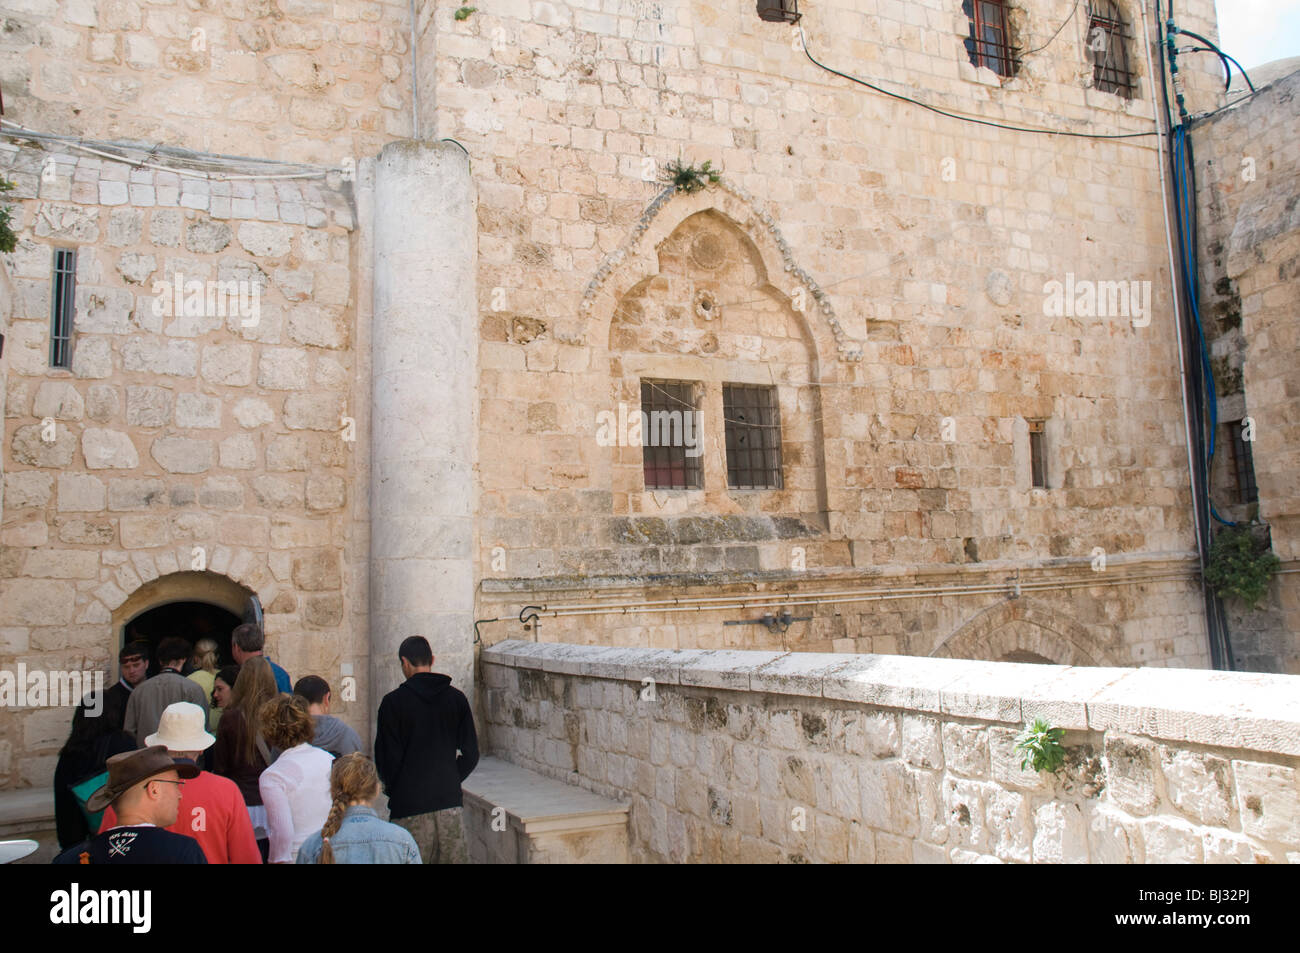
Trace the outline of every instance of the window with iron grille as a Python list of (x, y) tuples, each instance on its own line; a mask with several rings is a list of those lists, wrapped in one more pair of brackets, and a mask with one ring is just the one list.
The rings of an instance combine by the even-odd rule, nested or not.
[(1257, 503), (1258, 494), (1254, 471), (1251, 441), (1244, 439), (1244, 421), (1240, 420), (1229, 424), (1231, 434), (1232, 462), (1237, 485), (1238, 503)]
[(1030, 447), (1031, 469), (1031, 487), (1036, 488), (1047, 488), (1044, 430), (1044, 420), (1029, 420), (1028, 424)]
[(779, 411), (775, 387), (732, 384), (724, 384), (723, 390), (728, 487), (735, 489), (782, 489), (781, 438)]
[(1004, 0), (964, 0), (962, 8), (970, 20), (970, 32), (965, 44), (971, 63), (977, 67), (984, 65), (1003, 77), (1013, 77), (1019, 66), (1019, 60), (1011, 43)]
[(685, 381), (641, 380), (641, 416), (644, 477), (646, 489), (696, 489), (702, 486), (701, 457), (703, 446), (700, 424), (701, 415), (697, 409), (694, 383)]
[(1131, 99), (1137, 84), (1129, 63), (1127, 42), (1130, 35), (1117, 6), (1109, 0), (1095, 0), (1089, 4), (1089, 20), (1087, 36), (1087, 45), (1093, 64), (1093, 80), (1095, 88)]
[(70, 368), (75, 292), (76, 253), (74, 249), (55, 249), (54, 256), (51, 321), (51, 339), (50, 362), (51, 367)]

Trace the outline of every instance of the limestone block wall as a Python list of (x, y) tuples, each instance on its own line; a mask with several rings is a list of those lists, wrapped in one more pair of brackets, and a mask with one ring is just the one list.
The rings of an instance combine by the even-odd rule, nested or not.
[[(1292, 676), (1035, 666), (950, 660), (746, 651), (658, 651), (509, 641), (483, 653), (491, 753), (606, 796), (631, 799), (630, 844), (633, 859), (642, 862), (1078, 863), (1300, 863), (1300, 723), (1295, 710), (1296, 679)], [(1055, 775), (1022, 770), (1012, 746), (1021, 725), (1039, 715), (1066, 729), (1067, 765)]]
[(1278, 577), (1269, 599), (1254, 612), (1229, 604), (1234, 650), (1248, 668), (1300, 673), (1300, 480), (1300, 327), (1295, 315), (1296, 284), (1300, 271), (1300, 216), (1292, 199), (1300, 188), (1300, 164), (1295, 153), (1295, 132), (1300, 105), (1300, 73), (1293, 73), (1262, 90), (1257, 96), (1194, 127), (1191, 137), (1196, 150), (1202, 254), (1200, 279), (1217, 385), (1228, 393), (1219, 403), (1221, 421), (1251, 417), (1256, 427), (1252, 454), (1259, 499), (1257, 506), (1236, 506), (1228, 428), (1220, 428), (1214, 480), (1221, 489), (1215, 497), (1230, 519), (1258, 518), (1269, 525), (1273, 547), (1288, 571)]
[[(0, 668), (103, 670), (113, 679), (122, 625), (149, 605), (149, 592), (163, 602), (186, 598), (167, 578), (194, 571), (259, 596), (265, 611), (269, 653), (293, 675), (320, 673), (337, 687), (347, 663), (360, 684), (356, 702), (342, 705), (341, 715), (366, 728), (365, 540), (357, 537), (355, 520), (367, 518), (368, 486), (356, 447), (364, 447), (368, 387), (358, 384), (353, 210), (349, 193), (316, 180), (204, 181), (88, 157), (2, 146), (0, 172), (17, 182), (19, 248), (5, 259), (14, 291), (5, 351), (4, 502), (0, 541)], [(22, 755), (0, 771), (0, 785), (39, 786), (48, 782), (70, 718), (68, 708), (49, 708), (6, 714), (0, 736)], [(51, 273), (54, 248), (76, 249), (77, 273), (71, 369), (50, 367)], [(217, 303), (212, 288), (227, 281), (244, 295)], [(343, 417), (362, 421), (349, 431)]]
[[(461, 140), (472, 155), (479, 193), (481, 520), (478, 551), (484, 618), (545, 601), (553, 587), (607, 575), (641, 598), (652, 594), (652, 577), (696, 597), (776, 573), (785, 587), (801, 585), (790, 554), (798, 546), (808, 569), (906, 572), (977, 567), (1001, 584), (1006, 562), (1027, 570), (1104, 552), (1153, 559), (1177, 558), (1195, 548), (1155, 139), (1069, 139), (972, 126), (876, 95), (814, 67), (787, 26), (760, 23), (750, 2), (672, 2), (594, 8), (498, 3), (459, 23), (446, 19), (457, 4), (439, 2), (419, 54), (437, 70), (437, 134)], [(961, 4), (934, 0), (864, 9), (850, 2), (817, 4), (801, 21), (817, 58), (933, 103), (1007, 123), (1119, 135), (1153, 130), (1153, 93), (1139, 42), (1130, 51), (1141, 89), (1131, 102), (1092, 88), (1080, 19), (1005, 82), (967, 62)], [(616, 412), (638, 378), (689, 379), (704, 387), (706, 479), (702, 490), (647, 491), (634, 447), (601, 445), (598, 415)], [(788, 477), (782, 490), (728, 490), (722, 468), (720, 386), (727, 381), (777, 386)], [(1152, 323), (1138, 328), (1126, 317), (1048, 314), (1044, 287), (1068, 279), (1150, 282)], [(1016, 27), (1032, 49), (1070, 17), (1072, 1), (1025, 4)], [(722, 180), (693, 195), (668, 192), (657, 178), (676, 159), (721, 169)], [(1123, 614), (1135, 627), (1160, 616), (1199, 617), (1194, 597), (1147, 608), (1138, 590)], [(1028, 420), (1046, 419), (1048, 487), (1031, 488)], [(1189, 96), (1209, 109), (1219, 103), (1206, 64), (1192, 63)], [(1212, 3), (1179, 5), (1186, 27), (1214, 34)], [(1197, 638), (1176, 659), (1203, 665), (1198, 625), (1178, 625), (1159, 639)], [(716, 294), (720, 320), (696, 309), (700, 290)], [(1077, 605), (1068, 621), (1091, 625), (1092, 606)], [(486, 581), (512, 592), (502, 606)], [(677, 645), (695, 644), (679, 619)], [(873, 637), (857, 625), (842, 638)]]
[[(779, 571), (625, 579), (612, 575), (576, 583), (561, 579), (543, 588), (530, 579), (483, 579), (483, 618), (502, 620), (482, 627), (487, 645), (509, 638), (650, 648), (761, 649), (820, 652), (854, 652), (1109, 666), (1208, 667), (1209, 661), (1193, 555), (1160, 559), (1114, 559), (1100, 569), (1091, 559), (1055, 560), (1031, 570), (1005, 560), (988, 566), (932, 567), (920, 572), (898, 570), (783, 573)], [(525, 633), (516, 621), (524, 603), (536, 605), (539, 616)], [(756, 623), (766, 613), (780, 616), (784, 611), (792, 617), (784, 631)]]
[(168, 144), (204, 151), (338, 165), (374, 153), (392, 138), (412, 135), (408, 0), (234, 0), (217, 4), (156, 3), (149, 0), (3, 0), (0, 4), (0, 78), (6, 93), (6, 119), (40, 132)]

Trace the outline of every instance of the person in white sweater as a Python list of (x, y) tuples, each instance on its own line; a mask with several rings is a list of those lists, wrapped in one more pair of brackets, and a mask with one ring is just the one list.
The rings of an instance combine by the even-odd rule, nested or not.
[(258, 784), (266, 812), (270, 846), (268, 863), (293, 863), (301, 846), (310, 834), (321, 831), (331, 809), (330, 775), (333, 756), (321, 749), (313, 746), (314, 724), (305, 700), (300, 697), (281, 693), (264, 704), (259, 713), (262, 733), (268, 743), (281, 751), (279, 757), (261, 773)]

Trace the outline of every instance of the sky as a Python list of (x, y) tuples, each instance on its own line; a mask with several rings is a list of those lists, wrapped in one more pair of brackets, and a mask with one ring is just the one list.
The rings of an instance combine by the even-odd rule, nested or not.
[(1283, 58), (1300, 55), (1300, 0), (1216, 0), (1219, 28), (1219, 46), (1224, 52), (1238, 60), (1246, 69)]

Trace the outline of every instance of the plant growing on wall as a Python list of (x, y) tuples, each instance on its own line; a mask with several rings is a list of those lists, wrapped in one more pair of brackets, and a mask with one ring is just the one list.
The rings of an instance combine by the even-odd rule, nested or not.
[(698, 169), (693, 165), (683, 165), (680, 160), (674, 160), (665, 166), (663, 178), (665, 182), (673, 185), (678, 191), (690, 194), (704, 189), (707, 185), (716, 184), (720, 179), (720, 173), (711, 169), (711, 160), (706, 160)]
[(472, 6), (462, 6), (455, 11), (454, 18), (457, 21), (463, 21), (468, 19), (470, 15), (477, 11), (477, 8)]
[(1271, 550), (1267, 543), (1256, 539), (1250, 527), (1223, 528), (1212, 541), (1209, 561), (1205, 571), (1205, 579), (1221, 598), (1235, 596), (1243, 601), (1249, 609), (1254, 609), (1267, 590), (1270, 580), (1280, 565), (1280, 560)]
[[(17, 236), (12, 227), (12, 206), (0, 206), (0, 253), (11, 253), (15, 250), (17, 242)], [(15, 183), (0, 178), (0, 193), (9, 192), (15, 188)]]
[(1065, 747), (1061, 744), (1065, 732), (1064, 728), (1054, 727), (1046, 720), (1040, 717), (1035, 719), (1032, 725), (1028, 726), (1017, 739), (1014, 750), (1023, 755), (1021, 766), (1022, 770), (1031, 768), (1035, 771), (1045, 771), (1054, 772), (1061, 767), (1065, 759)]

